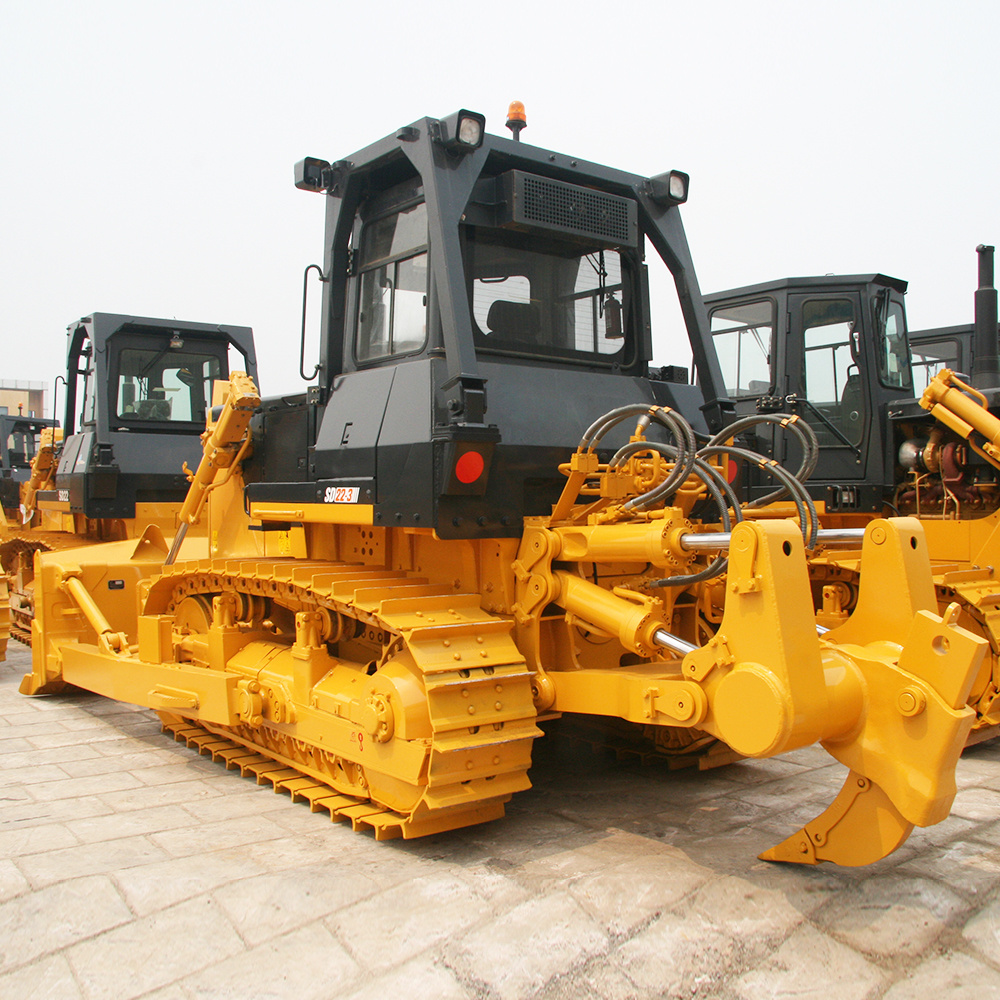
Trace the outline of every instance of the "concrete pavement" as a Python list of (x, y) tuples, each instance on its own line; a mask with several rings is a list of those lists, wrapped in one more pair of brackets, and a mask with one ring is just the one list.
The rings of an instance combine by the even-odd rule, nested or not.
[(501, 1000), (676, 997), (727, 1000), (815, 997), (825, 1000), (1000, 998), (1000, 741), (968, 750), (959, 767), (960, 792), (948, 821), (915, 833), (897, 854), (864, 870), (786, 867), (759, 862), (756, 855), (820, 812), (839, 790), (845, 772), (818, 749), (698, 774), (616, 760), (562, 738), (536, 742), (533, 790), (513, 799), (504, 821), (419, 841), (378, 843), (220, 766), (162, 734), (153, 713), (88, 695), (24, 699), (16, 691), (30, 654), (11, 641), (6, 664), (0, 664), (0, 997), (187, 1000), (218, 998), (413, 998)]

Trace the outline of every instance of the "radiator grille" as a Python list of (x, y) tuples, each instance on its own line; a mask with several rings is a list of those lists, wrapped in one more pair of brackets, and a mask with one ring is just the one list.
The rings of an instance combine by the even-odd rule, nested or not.
[(630, 243), (633, 238), (630, 231), (629, 204), (625, 199), (574, 186), (557, 184), (530, 175), (524, 177), (524, 190), (523, 211), (525, 221), (557, 226), (578, 232), (591, 234), (622, 243)]
[(637, 202), (628, 198), (525, 172), (514, 170), (502, 175), (502, 205), (498, 224), (561, 232), (581, 237), (587, 241), (609, 247), (638, 245)]

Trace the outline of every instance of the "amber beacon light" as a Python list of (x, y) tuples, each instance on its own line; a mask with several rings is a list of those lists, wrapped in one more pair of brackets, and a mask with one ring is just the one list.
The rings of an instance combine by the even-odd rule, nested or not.
[(519, 101), (512, 101), (509, 106), (506, 127), (511, 130), (515, 141), (520, 141), (520, 131), (526, 127), (526, 116), (524, 104)]

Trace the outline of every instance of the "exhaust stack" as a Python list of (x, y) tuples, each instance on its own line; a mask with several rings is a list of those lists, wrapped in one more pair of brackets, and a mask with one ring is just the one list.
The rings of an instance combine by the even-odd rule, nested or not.
[(976, 249), (979, 256), (978, 269), (978, 286), (975, 296), (975, 320), (973, 346), (974, 357), (970, 382), (974, 388), (981, 389), (1000, 387), (1000, 346), (998, 342), (998, 314), (997, 291), (994, 285), (994, 246), (979, 245)]

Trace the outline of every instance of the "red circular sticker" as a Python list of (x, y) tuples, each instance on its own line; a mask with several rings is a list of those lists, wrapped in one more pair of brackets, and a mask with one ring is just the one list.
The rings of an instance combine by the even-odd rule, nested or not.
[(476, 481), (482, 474), (484, 467), (484, 460), (481, 454), (475, 451), (468, 451), (459, 457), (455, 465), (455, 477), (464, 484), (470, 484)]
[(738, 473), (738, 464), (733, 460), (728, 458), (727, 479), (731, 485), (736, 480)]

